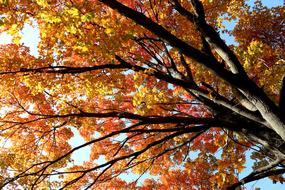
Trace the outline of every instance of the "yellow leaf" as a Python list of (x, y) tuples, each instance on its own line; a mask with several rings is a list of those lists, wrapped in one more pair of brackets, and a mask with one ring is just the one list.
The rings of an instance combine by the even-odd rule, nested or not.
[(45, 0), (36, 0), (36, 3), (40, 6), (44, 7), (44, 8), (48, 6), (48, 2)]
[(105, 31), (106, 34), (110, 34), (113, 33), (113, 29), (111, 28), (106, 28)]
[(78, 9), (74, 7), (73, 7), (69, 9), (64, 10), (66, 11), (66, 14), (67, 12), (70, 16), (74, 17), (78, 17), (79, 13)]
[(13, 38), (13, 43), (17, 44), (18, 46), (20, 44), (21, 36), (17, 36)]

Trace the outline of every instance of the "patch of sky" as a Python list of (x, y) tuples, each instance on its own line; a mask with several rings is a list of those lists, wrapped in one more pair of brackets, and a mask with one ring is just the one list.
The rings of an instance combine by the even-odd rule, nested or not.
[(94, 135), (93, 133), (93, 138), (97, 138), (101, 137), (101, 134), (99, 132), (95, 131)]
[[(221, 37), (226, 43), (228, 45), (238, 45), (236, 41), (235, 40), (234, 36), (224, 30), (231, 31), (232, 31), (236, 25), (238, 20), (237, 19), (235, 20), (223, 20), (222, 25), (226, 28), (222, 29), (219, 29), (219, 33)], [(220, 17), (222, 18), (223, 19), (228, 16), (226, 14)]]
[(129, 69), (121, 72), (124, 76), (125, 75), (133, 74), (136, 73), (132, 70)]
[[(89, 160), (89, 158), (91, 150), (90, 146), (85, 146), (87, 147), (80, 148), (80, 149), (73, 152), (71, 157), (74, 161), (74, 164), (79, 165), (83, 164), (85, 161)], [(78, 130), (73, 127), (71, 127), (71, 129), (74, 135), (69, 141), (69, 144), (74, 148), (83, 144), (87, 142), (81, 137), (81, 136), (78, 131)]]
[[(231, 45), (238, 45), (236, 41), (235, 40), (234, 36), (226, 32), (221, 32), (224, 30), (220, 29), (219, 32), (222, 39), (225, 40), (226, 44)], [(261, 0), (261, 3), (265, 6), (269, 8), (280, 6), (284, 6), (285, 5), (285, 1), (283, 0)], [(230, 20), (232, 21), (224, 20), (222, 23), (226, 30), (231, 31), (233, 30), (238, 21), (238, 19), (234, 20)], [(256, 0), (249, 0), (245, 2), (248, 5), (252, 8), (255, 4)], [(228, 15), (224, 15), (220, 18), (223, 18), (227, 16)]]
[(2, 45), (6, 45), (12, 43), (12, 37), (8, 34), (5, 32), (1, 33), (0, 34), (0, 44)]
[(99, 157), (95, 162), (98, 164), (103, 164), (107, 162), (107, 159), (106, 161), (105, 156), (101, 155)]
[[(91, 151), (91, 147), (90, 146), (86, 146), (86, 147), (81, 148), (73, 153), (71, 157), (74, 161), (74, 164), (77, 165), (82, 165), (84, 162), (89, 160), (90, 155)], [(81, 137), (81, 136), (76, 128), (72, 127), (71, 128), (71, 129), (74, 134), (74, 136), (69, 140), (69, 144), (74, 148), (83, 144), (87, 142)], [(105, 156), (101, 155), (95, 162), (97, 164), (102, 164), (106, 163), (106, 161)], [(93, 134), (93, 138), (97, 138), (101, 137), (101, 135), (98, 131)], [(120, 140), (119, 137), (118, 140)], [(100, 146), (99, 144), (98, 146)]]
[(38, 49), (38, 45), (40, 41), (40, 35), (39, 30), (36, 24), (34, 22), (32, 26), (31, 24), (25, 23), (23, 28), (21, 32), (22, 36), (22, 38), (20, 42), (21, 43), (26, 46), (30, 48), (30, 54), (36, 57), (40, 56), (39, 55)]
[[(261, 3), (265, 6), (269, 8), (280, 6), (284, 6), (285, 5), (285, 1), (283, 0), (261, 0)], [(256, 1), (257, 0), (248, 0), (246, 3), (250, 6), (253, 7)]]
[[(224, 39), (227, 45), (238, 45), (238, 44), (235, 40), (234, 36), (228, 33), (224, 32), (225, 33), (221, 32), (220, 34), (222, 39)], [(231, 21), (223, 21), (223, 25), (225, 26), (227, 30), (232, 31), (234, 28), (237, 22), (237, 20), (233, 20)]]
[(127, 135), (125, 134), (120, 134), (116, 136), (117, 137), (112, 138), (112, 141), (118, 142), (122, 142), (122, 143), (127, 139)]
[[(272, 189), (277, 190), (283, 190), (285, 189), (285, 185), (280, 183), (273, 184), (272, 180), (271, 180), (268, 178), (264, 178), (262, 179), (245, 184), (244, 186), (246, 189), (247, 190), (255, 190), (256, 188), (260, 188), (263, 190), (268, 190)], [(245, 177), (251, 173), (252, 171), (251, 169), (254, 164), (255, 161), (250, 158), (252, 151), (249, 151), (246, 155), (246, 166), (247, 168), (239, 175), (239, 179), (241, 179)]]
[(132, 172), (127, 172), (120, 174), (118, 177), (125, 181), (130, 182), (137, 181), (137, 185), (140, 186), (142, 185), (145, 179), (150, 179), (148, 178), (155, 180), (159, 180), (160, 175), (155, 176), (150, 174), (149, 172), (145, 172), (145, 173), (141, 175), (142, 174), (135, 174)]
[[(40, 41), (40, 37), (39, 30), (34, 21), (32, 24), (25, 23), (23, 28), (21, 31), (22, 38), (20, 42), (22, 44), (25, 46), (29, 47), (30, 51), (30, 54), (36, 57), (40, 56), (39, 55), (38, 49), (38, 45)], [(12, 36), (6, 33), (7, 32), (4, 32), (0, 33), (0, 44), (5, 45), (12, 43)]]
[(0, 148), (3, 150), (10, 147), (12, 145), (10, 139), (2, 137), (0, 137), (0, 146), (1, 144)]
[(0, 113), (0, 117), (2, 118), (9, 112), (14, 110), (16, 108), (12, 106), (12, 107), (7, 106), (3, 106), (2, 108), (1, 106)]
[(168, 85), (167, 83), (168, 88), (174, 90), (174, 85), (169, 83)]

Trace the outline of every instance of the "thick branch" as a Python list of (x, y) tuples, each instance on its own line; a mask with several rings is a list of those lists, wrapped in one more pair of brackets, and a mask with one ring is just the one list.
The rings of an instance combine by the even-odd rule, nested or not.
[(244, 178), (238, 182), (228, 187), (227, 186), (227, 190), (237, 190), (235, 189), (242, 185), (250, 182), (265, 178), (271, 176), (275, 175), (279, 175), (285, 173), (285, 169), (275, 169), (277, 170), (272, 170), (262, 173), (258, 175), (250, 176), (248, 176)]
[(208, 99), (214, 103), (224, 107), (231, 110), (240, 115), (254, 121), (259, 123), (265, 125), (267, 124), (265, 120), (258, 115), (248, 110), (243, 108), (242, 106), (235, 104), (235, 103), (228, 100), (222, 96), (216, 93), (212, 93), (212, 95), (210, 98), (208, 94), (203, 94), (205, 93), (196, 91), (196, 93), (203, 97)]
[(210, 118), (201, 118), (191, 117), (171, 116), (144, 116), (127, 112), (113, 112), (99, 113), (85, 112), (75, 113), (60, 115), (51, 115), (36, 113), (30, 112), (26, 110), (30, 115), (36, 115), (34, 116), (44, 117), (45, 119), (54, 118), (61, 118), (78, 117), (82, 117), (103, 118), (122, 118), (141, 121), (146, 123), (149, 124), (159, 124), (174, 123), (195, 124), (206, 124), (218, 122), (217, 120)]
[(234, 88), (232, 88), (232, 91), (235, 96), (241, 105), (245, 107), (247, 109), (251, 111), (257, 111), (257, 109), (254, 104), (253, 104), (246, 98), (244, 94), (241, 93), (238, 89)]
[(177, 0), (175, 0), (175, 5), (176, 5), (175, 9), (182, 15), (186, 17), (190, 21), (194, 23), (199, 31), (200, 31), (207, 41), (222, 58), (229, 67), (232, 72), (236, 74), (237, 73), (241, 74), (245, 76), (246, 76), (246, 74), (242, 66), (232, 50), (230, 49), (220, 37), (213, 27), (206, 23), (204, 10), (203, 6), (199, 0), (191, 0), (191, 3), (196, 15), (194, 15), (190, 12), (183, 8)]

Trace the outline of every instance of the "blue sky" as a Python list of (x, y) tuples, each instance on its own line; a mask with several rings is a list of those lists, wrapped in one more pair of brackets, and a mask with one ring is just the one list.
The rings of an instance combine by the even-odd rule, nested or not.
[[(284, 5), (284, 0), (261, 0), (263, 5), (264, 5), (268, 7), (272, 7), (282, 5), (280, 6)], [(254, 5), (255, 0), (249, 0), (248, 3), (248, 4), (252, 6), (253, 5)]]
[[(24, 45), (30, 48), (31, 54), (37, 57), (39, 55), (38, 53), (37, 46), (40, 40), (39, 36), (39, 32), (37, 28), (26, 24), (22, 31), (23, 37), (21, 41)], [(266, 190), (274, 189), (275, 190), (281, 190), (285, 189), (285, 186), (280, 184), (275, 184), (273, 185), (271, 181), (267, 179), (263, 179), (247, 184), (247, 190), (253, 190), (257, 187)], [(75, 162), (79, 164), (83, 162), (88, 157), (90, 150), (89, 146), (87, 148), (77, 151), (73, 154), (73, 158)], [(272, 7), (280, 5), (284, 5), (284, 0), (262, 0), (262, 3), (268, 7)], [(84, 140), (80, 137), (78, 133), (76, 133), (74, 138), (71, 139), (70, 142), (73, 146), (77, 146), (84, 143)], [(4, 33), (0, 34), (0, 44), (6, 44), (11, 43), (12, 38), (8, 35)], [(228, 44), (234, 44), (234, 38), (225, 34), (221, 35)], [(247, 168), (251, 168), (253, 161), (249, 159), (250, 154), (247, 154)], [(233, 28), (235, 23), (229, 23), (224, 23), (228, 29)], [(242, 177), (248, 174), (250, 171), (249, 169), (245, 169), (245, 172), (240, 176)], [(249, 5), (254, 5), (254, 0), (247, 1)], [(125, 175), (126, 179), (133, 178), (129, 175)], [(104, 158), (101, 158), (100, 161), (103, 162)]]

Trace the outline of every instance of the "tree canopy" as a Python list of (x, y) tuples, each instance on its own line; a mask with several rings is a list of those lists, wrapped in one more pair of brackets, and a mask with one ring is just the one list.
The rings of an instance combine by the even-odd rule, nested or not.
[[(249, 6), (245, 0), (21, 0), (0, 0), (0, 32), (6, 32), (13, 36), (13, 43), (0, 46), (0, 113), (0, 139), (2, 146), (0, 153), (0, 187), (8, 189), (138, 189), (144, 190), (159, 189), (205, 189), (244, 189), (243, 184), (268, 177), (274, 182), (284, 183), (285, 161), (285, 72), (284, 59), (285, 53), (284, 6), (269, 8), (262, 5), (261, 1), (257, 0), (254, 6)], [(21, 31), (25, 24), (31, 24), (40, 31), (40, 41), (38, 46), (39, 56), (33, 56), (27, 47), (20, 43)], [(89, 160), (81, 164), (75, 164), (72, 154), (85, 147), (91, 147), (90, 155), (81, 155)], [(251, 173), (242, 179), (238, 175), (245, 169), (246, 157), (249, 153), (254, 163)], [(139, 177), (130, 182), (121, 176), (125, 173), (147, 175), (147, 179), (138, 184)], [(78, 147), (71, 146), (70, 139), (77, 133), (86, 141)], [(234, 37), (236, 42), (230, 46), (219, 36), (222, 32)], [(225, 21), (236, 22), (234, 30), (228, 30)]]

